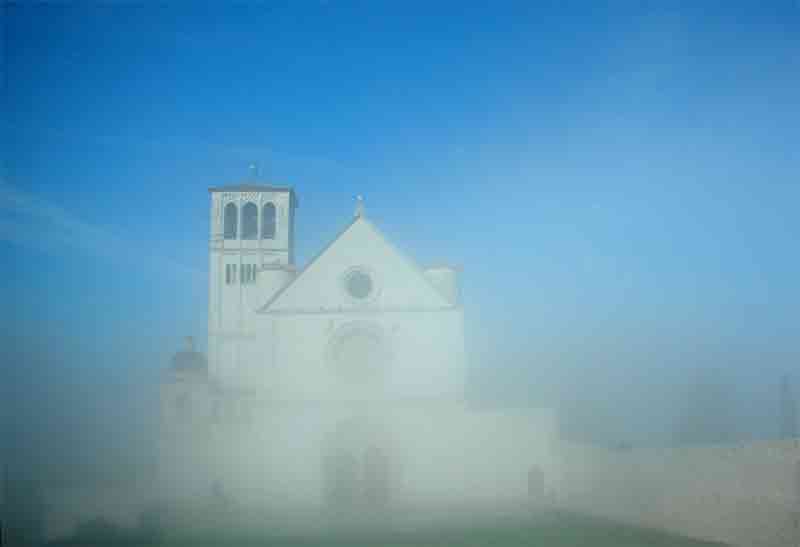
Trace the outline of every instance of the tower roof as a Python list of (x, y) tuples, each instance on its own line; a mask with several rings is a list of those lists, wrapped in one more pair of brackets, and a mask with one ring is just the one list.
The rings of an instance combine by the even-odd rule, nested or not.
[(226, 185), (209, 187), (208, 190), (210, 193), (221, 192), (275, 192), (288, 193), (291, 195), (291, 199), (295, 207), (299, 206), (299, 202), (293, 188), (286, 186), (276, 186), (264, 184), (258, 184), (245, 182)]
[(248, 183), (239, 183), (237, 184), (233, 184), (210, 187), (209, 192), (241, 191), (257, 191), (280, 192), (294, 192), (293, 188), (290, 187)]

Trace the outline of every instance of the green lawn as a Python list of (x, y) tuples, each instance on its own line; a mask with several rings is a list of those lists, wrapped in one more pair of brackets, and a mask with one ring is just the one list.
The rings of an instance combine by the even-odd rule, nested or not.
[(212, 546), (228, 545), (238, 547), (305, 547), (320, 546), (343, 547), (437, 546), (446, 547), (579, 546), (602, 547), (684, 546), (719, 545), (714, 543), (694, 540), (651, 530), (625, 526), (603, 520), (557, 512), (553, 512), (534, 518), (501, 524), (472, 524), (430, 526), (415, 530), (380, 532), (366, 530), (310, 535), (303, 537), (248, 533), (222, 532), (190, 533), (170, 535), (159, 541), (145, 541), (132, 535), (121, 535), (114, 537), (74, 539), (51, 543), (51, 547), (61, 547), (83, 545), (159, 545), (165, 547)]

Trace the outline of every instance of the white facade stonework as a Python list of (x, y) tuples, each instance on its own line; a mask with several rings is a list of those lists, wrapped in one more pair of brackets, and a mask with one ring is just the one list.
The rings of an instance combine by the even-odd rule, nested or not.
[[(243, 502), (288, 509), (354, 503), (489, 501), (527, 497), (529, 470), (542, 469), (551, 486), (555, 471), (552, 449), (555, 445), (555, 422), (552, 412), (478, 413), (469, 410), (464, 399), (466, 371), (463, 320), (456, 270), (443, 266), (423, 270), (389, 243), (360, 207), (347, 227), (300, 272), (295, 269), (293, 251), (296, 196), (290, 188), (246, 185), (211, 189), (208, 363), (198, 354), (185, 351), (167, 373), (162, 387), (161, 482), (166, 497), (181, 498), (210, 495), (216, 490)], [(253, 226), (252, 211), (259, 215)]]

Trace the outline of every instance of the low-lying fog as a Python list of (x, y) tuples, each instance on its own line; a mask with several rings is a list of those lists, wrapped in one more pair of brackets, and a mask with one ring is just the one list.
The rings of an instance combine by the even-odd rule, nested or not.
[(7, 5), (2, 8), (8, 115), (1, 123), (5, 150), (0, 183), (2, 402), (2, 463), (7, 477), (31, 477), (49, 487), (145, 479), (156, 469), (160, 375), (189, 334), (205, 352), (208, 310), (209, 187), (248, 180), (248, 163), (258, 162), (262, 181), (294, 187), (300, 201), (294, 228), (298, 267), (307, 263), (352, 219), (355, 195), (364, 195), (367, 214), (394, 245), (423, 265), (443, 261), (460, 265), (468, 367), (467, 400), (473, 408), (555, 408), (562, 438), (612, 447), (666, 446), (779, 438), (785, 402), (800, 390), (798, 346), (800, 187), (797, 183), (798, 93), (796, 6), (785, 14), (639, 10), (626, 15), (476, 10), (419, 15), (326, 2), (306, 10), (241, 7), (194, 14), (170, 8)]

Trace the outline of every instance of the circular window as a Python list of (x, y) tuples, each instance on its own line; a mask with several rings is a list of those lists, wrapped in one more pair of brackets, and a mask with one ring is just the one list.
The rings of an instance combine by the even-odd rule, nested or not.
[(373, 281), (371, 276), (365, 272), (360, 270), (354, 270), (346, 276), (345, 283), (346, 290), (353, 298), (360, 299), (365, 299), (372, 293), (373, 287)]

